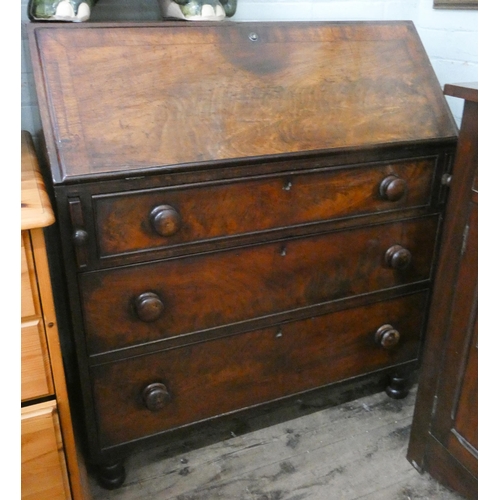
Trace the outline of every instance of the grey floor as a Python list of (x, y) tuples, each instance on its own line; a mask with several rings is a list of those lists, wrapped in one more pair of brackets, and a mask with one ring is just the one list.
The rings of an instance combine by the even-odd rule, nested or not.
[(293, 412), (288, 409), (290, 419), (283, 422), (278, 410), (272, 410), (252, 421), (234, 419), (224, 424), (223, 430), (196, 430), (164, 446), (138, 452), (127, 460), (127, 480), (120, 489), (112, 491), (103, 490), (92, 481), (91, 487), (95, 500), (353, 500), (462, 500), (460, 496), (446, 489), (426, 474), (420, 475), (406, 459), (407, 448), (416, 392), (414, 387), (405, 400), (393, 400), (380, 392), (337, 404), (331, 396), (310, 401), (296, 400)]

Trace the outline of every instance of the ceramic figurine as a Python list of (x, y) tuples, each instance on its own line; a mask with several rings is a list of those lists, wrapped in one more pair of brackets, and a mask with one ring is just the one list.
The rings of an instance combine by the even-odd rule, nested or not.
[(237, 0), (159, 0), (160, 7), (164, 18), (173, 18), (191, 21), (219, 21), (231, 17), (235, 14), (237, 5)]
[(28, 16), (33, 21), (58, 21), (81, 22), (86, 21), (89, 19), (92, 8), (98, 0), (30, 0), (28, 7)]

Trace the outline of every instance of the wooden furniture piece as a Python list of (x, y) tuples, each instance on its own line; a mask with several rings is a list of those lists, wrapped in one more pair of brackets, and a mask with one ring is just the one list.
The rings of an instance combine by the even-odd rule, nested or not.
[(477, 84), (445, 85), (444, 94), (464, 99), (464, 109), (454, 169), (450, 184), (450, 193), (445, 220), (442, 247), (431, 309), (427, 344), (424, 356), (408, 454), (408, 458), (417, 469), (426, 471), (467, 498), (477, 498), (478, 475), (478, 265), (478, 94)]
[(22, 130), (21, 211), (21, 374), (21, 420), (22, 498), (37, 500), (74, 500), (88, 498), (85, 471), (81, 466), (75, 443), (60, 347), (43, 228), (53, 223), (55, 219), (38, 166), (30, 133)]
[(121, 459), (137, 446), (167, 438), (171, 431), (349, 379), (376, 373), (389, 377), (388, 393), (395, 398), (407, 395), (406, 375), (418, 365), (447, 189), (440, 179), (450, 171), (456, 143), (456, 127), (415, 29), (411, 22), (295, 23), (182, 23), (133, 24), (31, 25), (29, 35), (40, 108), (57, 205), (88, 440), (88, 458), (99, 465), (102, 485), (115, 488), (125, 479)]

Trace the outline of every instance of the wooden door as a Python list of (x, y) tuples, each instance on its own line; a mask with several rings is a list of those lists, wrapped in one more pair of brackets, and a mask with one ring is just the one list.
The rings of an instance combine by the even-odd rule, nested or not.
[(442, 247), (429, 320), (429, 326), (407, 459), (419, 470), (428, 472), (439, 481), (469, 499), (477, 499), (478, 473), (478, 231), (478, 95), (477, 86), (447, 85), (444, 93), (465, 99), (464, 110), (454, 168), (450, 184), (450, 195), (445, 221)]

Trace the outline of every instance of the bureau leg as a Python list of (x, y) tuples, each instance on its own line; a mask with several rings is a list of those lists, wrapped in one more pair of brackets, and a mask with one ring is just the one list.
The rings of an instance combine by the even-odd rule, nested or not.
[(390, 397), (394, 399), (403, 399), (408, 395), (409, 391), (409, 382), (408, 377), (400, 374), (394, 374), (389, 377), (389, 383), (385, 390), (386, 394)]
[(126, 473), (123, 461), (119, 461), (115, 463), (111, 463), (103, 464), (99, 465), (97, 469), (97, 479), (100, 485), (104, 488), (109, 490), (116, 489), (122, 486), (124, 482), (126, 477)]

